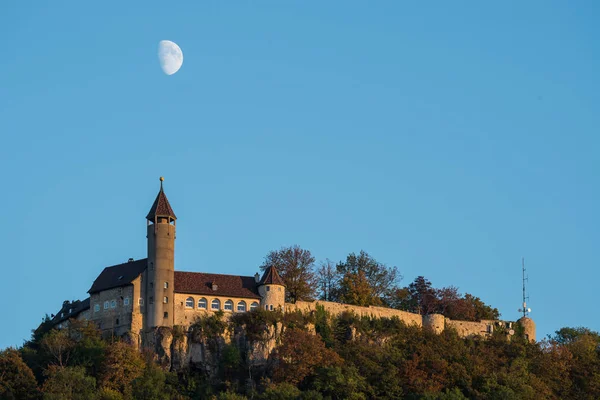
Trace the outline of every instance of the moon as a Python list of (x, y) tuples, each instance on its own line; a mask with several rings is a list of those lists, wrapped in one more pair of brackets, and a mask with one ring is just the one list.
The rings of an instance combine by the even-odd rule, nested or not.
[(167, 40), (163, 40), (159, 42), (158, 52), (158, 56), (161, 68), (165, 74), (169, 75), (173, 75), (181, 68), (183, 61), (183, 54), (179, 46), (175, 43), (171, 41)]

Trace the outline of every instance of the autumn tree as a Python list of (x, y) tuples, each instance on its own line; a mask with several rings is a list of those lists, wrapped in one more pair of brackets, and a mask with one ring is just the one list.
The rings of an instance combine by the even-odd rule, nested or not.
[(373, 305), (387, 304), (392, 293), (401, 277), (396, 267), (389, 267), (384, 264), (378, 262), (367, 253), (361, 250), (360, 254), (351, 253), (347, 256), (346, 261), (338, 263), (336, 267), (337, 272), (341, 277), (338, 287), (335, 293), (334, 299), (351, 304), (359, 304), (364, 306)]
[(297, 245), (287, 247), (283, 247), (279, 250), (268, 253), (263, 263), (260, 267), (262, 271), (271, 266), (275, 267), (278, 271), (286, 286), (286, 300), (294, 303), (298, 300), (310, 300), (314, 298), (317, 282), (313, 271), (315, 259), (308, 250), (303, 249)]
[(124, 393), (131, 388), (131, 383), (137, 378), (143, 375), (145, 364), (138, 350), (126, 343), (121, 341), (110, 344), (106, 349), (105, 357), (99, 377), (99, 385), (103, 387), (115, 390)]
[(274, 376), (277, 381), (297, 384), (301, 382), (308, 376), (314, 374), (316, 368), (340, 365), (342, 361), (338, 355), (333, 351), (325, 347), (325, 343), (321, 340), (320, 336), (308, 332), (303, 330), (294, 328), (295, 329), (287, 329), (284, 333), (281, 346), (277, 350), (277, 356), (280, 363), (276, 369)]
[(22, 359), (18, 351), (12, 348), (8, 348), (0, 352), (0, 399), (21, 399), (25, 400), (32, 399), (38, 399), (39, 393), (36, 380), (32, 371), (25, 363)]

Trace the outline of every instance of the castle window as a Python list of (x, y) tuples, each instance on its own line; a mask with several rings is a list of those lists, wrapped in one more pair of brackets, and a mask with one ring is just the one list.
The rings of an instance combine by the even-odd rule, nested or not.
[(251, 302), (250, 309), (251, 311), (254, 310), (258, 309), (259, 305), (258, 302), (253, 302), (252, 304)]
[(202, 298), (198, 300), (198, 308), (201, 309), (207, 309), (207, 300), (204, 298)]
[(246, 303), (243, 301), (239, 301), (237, 305), (237, 311), (240, 312), (245, 312), (246, 310)]
[(269, 306), (267, 305), (265, 305), (265, 310), (268, 310), (269, 308)]
[(168, 282), (164, 282), (164, 289), (168, 289), (169, 285), (168, 287)]
[(104, 304), (104, 310), (107, 310), (109, 307), (109, 301), (105, 301)]
[(164, 312), (163, 317), (164, 318), (168, 318), (168, 312)]
[(188, 308), (194, 308), (194, 299), (192, 297), (188, 297), (186, 300), (185, 307)]
[(94, 306), (94, 312), (99, 312), (100, 310), (100, 306), (97, 302)]
[(153, 304), (154, 301), (153, 296), (150, 296), (149, 299), (149, 304)]
[(219, 310), (220, 308), (220, 301), (218, 299), (214, 299), (211, 303), (211, 309), (215, 310)]
[(270, 305), (270, 310), (273, 311), (273, 305)]
[(110, 308), (116, 308), (116, 300), (111, 300), (110, 304)]
[(270, 286), (267, 286), (266, 289), (266, 291), (270, 291)]
[(168, 298), (166, 295), (163, 299), (163, 303), (166, 303), (164, 304), (168, 303)]
[(115, 324), (115, 325), (119, 325), (119, 320), (117, 317)]
[(231, 300), (227, 300), (224, 304), (224, 309), (228, 311), (232, 311), (233, 309), (233, 301)]
[(125, 297), (123, 303), (126, 307), (127, 306), (129, 305), (129, 297)]
[(143, 298), (139, 298), (138, 300), (138, 304), (139, 306), (143, 306), (144, 304), (144, 300)]

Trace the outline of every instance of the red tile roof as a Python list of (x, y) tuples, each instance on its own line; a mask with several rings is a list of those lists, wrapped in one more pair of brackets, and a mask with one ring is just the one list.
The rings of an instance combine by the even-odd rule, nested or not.
[[(204, 273), (198, 272), (187, 272), (175, 271), (175, 281), (174, 292), (180, 293), (238, 297), (253, 298), (260, 299), (257, 288), (257, 284), (254, 277)], [(213, 291), (213, 284), (217, 286)]]
[(270, 266), (265, 269), (265, 270), (260, 282), (261, 285), (266, 284), (275, 284), (285, 286), (285, 284), (282, 279), (279, 275), (277, 270), (274, 266)]
[(159, 192), (146, 218), (151, 221), (154, 221), (155, 217), (170, 217), (175, 220), (176, 217), (164, 192), (161, 181), (161, 187)]

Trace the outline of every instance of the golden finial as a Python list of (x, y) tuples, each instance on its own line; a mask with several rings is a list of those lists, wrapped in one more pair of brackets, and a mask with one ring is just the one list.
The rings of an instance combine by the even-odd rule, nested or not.
[(162, 177), (159, 178), (162, 183), (164, 181), (164, 177), (160, 176)]

